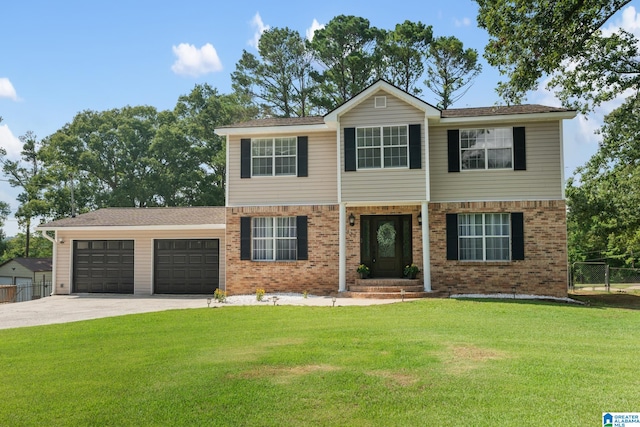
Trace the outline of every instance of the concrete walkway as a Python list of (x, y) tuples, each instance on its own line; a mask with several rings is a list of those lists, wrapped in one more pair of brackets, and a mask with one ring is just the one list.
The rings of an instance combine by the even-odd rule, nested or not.
[[(175, 309), (207, 308), (207, 296), (146, 296), (99, 294), (84, 295), (80, 294), (52, 296), (27, 302), (0, 304), (0, 329), (63, 323), (138, 313), (153, 312)], [(276, 305), (333, 306), (332, 297), (321, 297), (311, 296), (305, 299), (300, 296), (284, 295), (277, 295)], [(212, 303), (211, 306), (223, 307), (243, 305), (273, 305), (272, 295), (266, 295), (264, 301), (257, 302), (254, 295), (228, 297), (228, 302), (223, 304)], [(337, 298), (334, 306), (366, 305), (396, 303), (401, 300), (388, 299), (384, 300), (349, 298)]]

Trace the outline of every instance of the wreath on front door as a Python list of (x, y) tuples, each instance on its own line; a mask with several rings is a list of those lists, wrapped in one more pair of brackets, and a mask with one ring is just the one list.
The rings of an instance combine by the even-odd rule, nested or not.
[(391, 223), (385, 223), (378, 228), (377, 235), (377, 240), (380, 246), (385, 247), (392, 247), (395, 243), (396, 235), (396, 231), (394, 227)]

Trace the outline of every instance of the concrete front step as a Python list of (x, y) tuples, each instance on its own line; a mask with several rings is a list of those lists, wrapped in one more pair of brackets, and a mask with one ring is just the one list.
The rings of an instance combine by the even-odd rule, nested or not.
[(397, 287), (418, 286), (422, 286), (422, 279), (405, 279), (383, 278), (370, 278), (368, 279), (356, 279), (355, 284), (357, 286), (364, 286), (371, 287), (378, 286), (391, 287), (389, 286)]
[(406, 292), (422, 292), (424, 289), (423, 285), (416, 285), (394, 286), (396, 285), (388, 286), (374, 286), (354, 285), (349, 286), (349, 291), (356, 292), (367, 292), (396, 293), (400, 293), (402, 289)]
[[(380, 299), (402, 299), (402, 296), (400, 292), (358, 292), (348, 291), (340, 294), (341, 297), (361, 298)], [(405, 292), (404, 299), (431, 298), (437, 298), (442, 297), (442, 294), (433, 292), (423, 292)]]

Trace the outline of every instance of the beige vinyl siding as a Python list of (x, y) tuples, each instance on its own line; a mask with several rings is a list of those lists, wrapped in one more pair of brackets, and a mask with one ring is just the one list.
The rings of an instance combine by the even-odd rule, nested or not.
[[(431, 201), (436, 202), (456, 201), (561, 199), (563, 186), (561, 169), (560, 124), (557, 120), (549, 122), (511, 123), (494, 125), (430, 127), (430, 147)], [(448, 173), (447, 130), (483, 127), (512, 127), (524, 125), (526, 146), (526, 171), (500, 170), (481, 170), (454, 172)]]
[(72, 240), (134, 240), (134, 295), (149, 295), (153, 293), (153, 282), (154, 260), (153, 239), (219, 239), (219, 287), (224, 290), (225, 278), (225, 230), (143, 230), (109, 231), (105, 230), (87, 231), (81, 231), (70, 229), (58, 230), (56, 237), (64, 239), (66, 243), (57, 245), (56, 286), (58, 294), (67, 294), (71, 292), (72, 273), (73, 269), (71, 251), (73, 244)]
[(241, 137), (237, 136), (230, 137), (229, 144), (229, 158), (228, 195), (227, 206), (277, 205), (298, 204), (332, 204), (337, 202), (336, 143), (336, 133), (332, 131), (325, 132), (294, 135), (290, 134), (270, 134), (260, 135), (259, 138), (285, 137), (292, 136), (308, 136), (308, 177), (283, 176), (240, 178), (240, 162), (241, 156), (240, 149)]
[[(364, 202), (417, 201), (426, 199), (426, 179), (424, 149), (425, 142), (424, 133), (424, 113), (416, 108), (393, 96), (383, 91), (378, 91), (340, 118), (341, 132), (341, 145), (340, 150), (342, 189), (342, 202)], [(344, 128), (380, 126), (406, 125), (421, 124), (422, 153), (422, 169), (401, 168), (377, 169), (372, 169), (344, 172)], [(386, 108), (374, 108), (375, 96), (386, 96)]]

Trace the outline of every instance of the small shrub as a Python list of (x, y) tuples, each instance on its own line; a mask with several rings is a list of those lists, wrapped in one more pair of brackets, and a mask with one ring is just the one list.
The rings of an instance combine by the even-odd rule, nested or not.
[(264, 296), (265, 294), (265, 290), (262, 288), (257, 288), (256, 291), (256, 300), (259, 301), (263, 301)]
[(214, 292), (214, 300), (218, 302), (223, 303), (226, 301), (227, 296), (227, 292), (218, 288)]
[(303, 298), (306, 299), (308, 298), (308, 291), (306, 290), (304, 291), (303, 292)]

